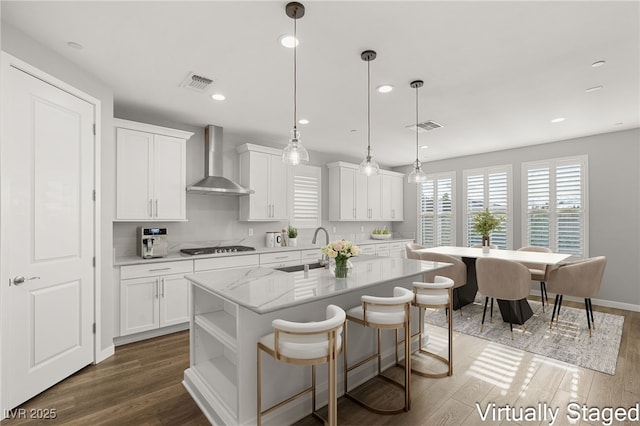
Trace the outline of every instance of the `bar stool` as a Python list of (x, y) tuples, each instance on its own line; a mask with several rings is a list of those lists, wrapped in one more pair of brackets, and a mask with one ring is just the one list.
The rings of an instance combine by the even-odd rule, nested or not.
[[(346, 316), (345, 328), (344, 363), (344, 396), (376, 414), (396, 414), (410, 410), (410, 387), (411, 371), (410, 362), (411, 358), (410, 343), (410, 305), (414, 297), (412, 291), (401, 287), (395, 287), (393, 291), (393, 297), (381, 297), (362, 295), (361, 300), (362, 304), (348, 310)], [(404, 406), (397, 409), (380, 409), (372, 406), (348, 392), (348, 372), (361, 366), (377, 358), (378, 376), (398, 386), (404, 390)], [(398, 329), (403, 327), (405, 331), (405, 350), (404, 385), (381, 374), (381, 329)], [(377, 329), (377, 352), (352, 366), (348, 367), (348, 325), (350, 321), (368, 327)]]
[[(419, 315), (419, 331), (411, 336), (412, 339), (418, 336), (418, 352), (429, 356), (443, 363), (447, 366), (447, 371), (440, 373), (432, 373), (420, 370), (412, 366), (411, 371), (416, 374), (426, 377), (433, 378), (439, 378), (449, 376), (453, 374), (452, 361), (452, 350), (453, 324), (452, 305), (453, 299), (452, 294), (454, 285), (454, 281), (450, 278), (441, 276), (434, 276), (434, 283), (413, 282), (413, 286), (415, 297), (412, 305), (418, 307)], [(422, 348), (424, 324), (424, 308), (448, 308), (448, 359), (442, 356), (426, 350)]]
[[(332, 426), (337, 425), (337, 396), (336, 373), (336, 358), (342, 348), (342, 339), (341, 334), (345, 323), (346, 311), (335, 305), (328, 305), (326, 309), (326, 320), (318, 322), (292, 322), (280, 319), (271, 322), (275, 332), (261, 337), (257, 344), (257, 426), (261, 425), (262, 416), (310, 392), (312, 393), (312, 414)], [(312, 366), (312, 385), (291, 397), (262, 411), (261, 376), (261, 351), (265, 352), (276, 360), (292, 364)], [(328, 420), (323, 419), (316, 411), (316, 365), (328, 363)]]

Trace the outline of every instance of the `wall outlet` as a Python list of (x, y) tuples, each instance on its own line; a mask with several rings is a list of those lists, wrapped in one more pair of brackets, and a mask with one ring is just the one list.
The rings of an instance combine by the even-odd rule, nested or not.
[(364, 226), (361, 226), (360, 228), (360, 232), (364, 232)]
[(332, 229), (332, 233), (334, 233), (334, 235), (337, 231), (337, 228), (334, 226)]
[(253, 228), (248, 228), (248, 236), (253, 236)]

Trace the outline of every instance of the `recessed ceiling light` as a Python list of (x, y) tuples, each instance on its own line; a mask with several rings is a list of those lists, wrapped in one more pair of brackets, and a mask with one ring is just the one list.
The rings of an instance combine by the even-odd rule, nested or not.
[(553, 119), (552, 118), (551, 123), (559, 123), (565, 121), (565, 118), (563, 117), (559, 117), (557, 118)]
[(300, 41), (293, 36), (291, 35), (281, 35), (283, 36), (279, 37), (279, 41), (281, 45), (287, 48), (294, 48), (294, 46), (298, 46)]
[(357, 131), (357, 129), (352, 129), (351, 128), (350, 133), (356, 133)]
[(422, 149), (426, 149), (429, 147), (427, 145), (423, 145), (419, 147)]
[(595, 67), (600, 67), (604, 65), (605, 65), (606, 61), (602, 60), (592, 63), (591, 67), (597, 68)]
[(218, 101), (222, 101), (226, 99), (226, 98), (223, 94), (215, 93), (216, 94), (212, 94), (211, 97), (212, 99)]
[(298, 123), (304, 125), (309, 124), (309, 120), (307, 119), (300, 119), (299, 118)]
[(384, 84), (379, 86), (375, 89), (380, 93), (388, 93), (392, 91), (393, 90), (393, 86), (389, 84)]
[(67, 42), (68, 47), (79, 50), (82, 50), (83, 48), (83, 46), (76, 42), (71, 41)]
[(604, 87), (601, 85), (597, 86), (596, 86), (588, 88), (586, 90), (587, 93), (596, 91), (601, 89)]
[(624, 123), (622, 122), (617, 122), (613, 124), (617, 125), (621, 125)]

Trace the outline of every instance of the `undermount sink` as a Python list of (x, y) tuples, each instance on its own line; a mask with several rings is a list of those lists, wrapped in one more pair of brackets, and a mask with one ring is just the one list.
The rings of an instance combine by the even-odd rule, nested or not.
[(318, 262), (319, 263), (304, 264), (285, 267), (278, 268), (274, 268), (280, 271), (287, 272), (294, 272), (303, 271), (305, 268), (305, 266), (308, 266), (308, 269), (315, 269), (322, 268), (326, 267), (322, 264)]

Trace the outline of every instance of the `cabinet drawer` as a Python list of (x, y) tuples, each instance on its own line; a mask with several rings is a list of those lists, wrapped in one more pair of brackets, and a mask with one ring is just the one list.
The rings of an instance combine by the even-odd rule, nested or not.
[(254, 255), (231, 256), (216, 258), (201, 259), (195, 260), (194, 271), (197, 272), (209, 270), (255, 266), (259, 265), (259, 255), (253, 254)]
[(359, 246), (361, 250), (361, 253), (367, 255), (376, 255), (376, 248), (375, 244), (369, 244), (367, 245), (363, 245)]
[(299, 263), (301, 258), (300, 255), (300, 251), (289, 251), (291, 252), (270, 253), (260, 254), (260, 265), (276, 263), (281, 264), (279, 263), (295, 261)]
[(133, 265), (121, 266), (121, 279), (126, 279), (146, 277), (174, 274), (189, 274), (193, 272), (193, 261), (189, 260), (184, 261), (166, 262)]
[(393, 251), (394, 250), (401, 250), (404, 248), (405, 244), (406, 243), (400, 242), (392, 242), (394, 243), (389, 243), (389, 249)]
[(309, 261), (313, 262), (317, 261), (322, 258), (322, 254), (321, 249), (312, 249), (308, 250), (305, 250), (301, 251), (301, 260), (304, 262), (309, 262)]

